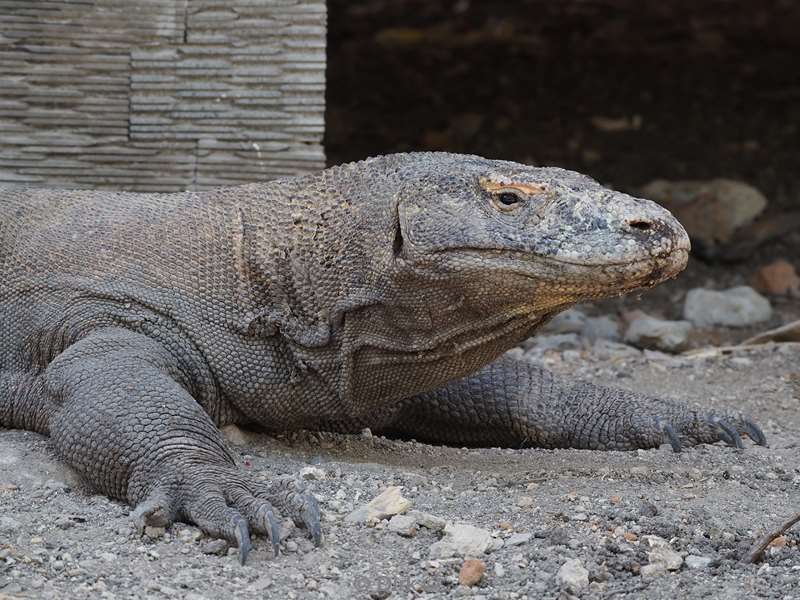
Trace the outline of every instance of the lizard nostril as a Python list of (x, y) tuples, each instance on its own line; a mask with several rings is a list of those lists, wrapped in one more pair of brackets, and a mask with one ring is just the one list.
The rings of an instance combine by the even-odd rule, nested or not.
[(646, 231), (651, 229), (652, 225), (649, 221), (643, 220), (633, 220), (628, 222), (628, 225), (632, 228), (637, 229), (642, 231)]

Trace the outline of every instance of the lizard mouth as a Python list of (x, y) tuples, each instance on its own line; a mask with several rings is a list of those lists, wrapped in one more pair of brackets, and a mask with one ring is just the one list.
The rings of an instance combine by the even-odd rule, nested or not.
[(492, 271), (503, 276), (511, 276), (536, 282), (540, 294), (542, 289), (550, 289), (559, 296), (573, 298), (577, 301), (588, 299), (621, 295), (639, 289), (652, 287), (677, 276), (686, 266), (690, 249), (680, 246), (669, 251), (645, 258), (624, 261), (580, 262), (516, 251), (469, 247), (456, 248), (438, 252), (439, 256), (454, 253), (454, 261), (458, 260), (458, 269), (463, 271), (465, 257), (474, 257), (478, 270), (490, 267)]

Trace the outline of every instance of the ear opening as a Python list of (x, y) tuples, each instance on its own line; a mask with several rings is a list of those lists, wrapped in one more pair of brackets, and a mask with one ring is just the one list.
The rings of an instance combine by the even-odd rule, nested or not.
[(398, 257), (402, 252), (404, 241), (400, 224), (399, 219), (398, 220), (395, 229), (395, 233), (393, 243), (393, 256)]

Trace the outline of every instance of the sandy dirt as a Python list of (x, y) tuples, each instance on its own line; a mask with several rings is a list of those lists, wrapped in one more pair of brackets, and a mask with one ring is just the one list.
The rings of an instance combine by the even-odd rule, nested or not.
[[(218, 549), (193, 526), (178, 524), (157, 540), (137, 535), (128, 517), (129, 507), (86, 490), (54, 457), (45, 437), (21, 431), (0, 431), (0, 598), (221, 598), (426, 598), (470, 596), (477, 598), (567, 598), (571, 593), (556, 576), (564, 562), (576, 557), (588, 571), (589, 586), (576, 595), (586, 598), (800, 598), (800, 528), (790, 531), (758, 566), (741, 562), (757, 539), (800, 508), (800, 392), (798, 378), (800, 347), (785, 345), (709, 358), (600, 358), (591, 352), (547, 355), (550, 368), (603, 383), (696, 402), (704, 406), (735, 406), (755, 416), (769, 437), (768, 449), (747, 443), (743, 452), (723, 445), (701, 446), (674, 455), (667, 444), (656, 451), (611, 452), (449, 448), (364, 436), (300, 433), (282, 438), (235, 430), (230, 437), (243, 465), (261, 479), (315, 465), (319, 470), (310, 482), (324, 509), (325, 545), (315, 550), (300, 530), (294, 530), (282, 543), (283, 555), (273, 559), (266, 540), (257, 540), (246, 566), (239, 566), (235, 550)], [(457, 584), (463, 558), (430, 559), (430, 548), (443, 534), (423, 528), (412, 538), (390, 531), (385, 520), (375, 526), (347, 523), (344, 517), (391, 485), (400, 486), (415, 510), (489, 531), (499, 547), (479, 557), (488, 568), (481, 582), (472, 588)], [(663, 537), (678, 554), (709, 558), (708, 566), (648, 575), (648, 534)]]

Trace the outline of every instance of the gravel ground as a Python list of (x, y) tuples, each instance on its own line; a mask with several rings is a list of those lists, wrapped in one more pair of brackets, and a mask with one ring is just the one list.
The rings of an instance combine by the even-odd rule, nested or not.
[[(768, 551), (762, 565), (744, 564), (741, 559), (757, 539), (800, 509), (800, 378), (800, 345), (787, 344), (708, 358), (621, 356), (606, 358), (595, 352), (546, 353), (549, 368), (604, 383), (694, 401), (705, 406), (734, 405), (756, 416), (769, 438), (770, 448), (747, 446), (744, 452), (720, 445), (700, 446), (675, 455), (668, 448), (627, 453), (562, 450), (460, 449), (385, 439), (367, 434), (350, 436), (305, 433), (279, 438), (235, 429), (227, 432), (233, 449), (257, 478), (305, 469), (324, 510), (325, 545), (315, 550), (299, 529), (287, 533), (281, 557), (272, 559), (267, 542), (258, 539), (245, 567), (238, 564), (236, 552), (203, 536), (197, 528), (180, 523), (155, 539), (137, 535), (128, 519), (129, 508), (85, 489), (54, 457), (46, 438), (26, 431), (0, 431), (0, 598), (221, 598), (429, 598), (452, 597), (497, 598), (741, 598), (800, 598), (800, 528), (791, 531)], [(468, 587), (458, 583), (464, 557), (433, 558), (431, 547), (444, 535), (435, 528), (412, 526), (411, 538), (395, 533), (384, 520), (372, 525), (351, 523), (344, 518), (390, 486), (400, 486), (413, 511), (488, 531), (489, 551), (477, 556), (487, 568), (479, 584)]]

